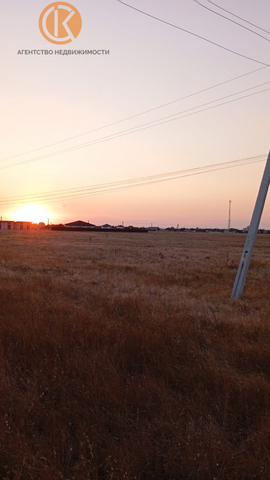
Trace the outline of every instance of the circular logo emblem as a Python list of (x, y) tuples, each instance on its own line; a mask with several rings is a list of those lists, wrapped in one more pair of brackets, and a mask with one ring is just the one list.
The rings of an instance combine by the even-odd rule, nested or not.
[(55, 44), (61, 45), (69, 43), (75, 39), (80, 33), (82, 26), (82, 21), (80, 13), (75, 7), (68, 3), (64, 2), (54, 2), (46, 7), (42, 12), (39, 19), (39, 27), (41, 32), (45, 39)]

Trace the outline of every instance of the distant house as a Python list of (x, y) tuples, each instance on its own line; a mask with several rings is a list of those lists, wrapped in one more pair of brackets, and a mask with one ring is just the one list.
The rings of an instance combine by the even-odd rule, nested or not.
[(30, 230), (32, 227), (32, 222), (27, 222), (17, 221), (19, 222), (14, 222), (14, 229), (17, 230)]
[(1, 220), (0, 223), (0, 229), (5, 230), (13, 230), (14, 225), (14, 221), (5, 221)]
[(5, 230), (28, 230), (32, 229), (32, 222), (28, 222), (20, 221), (17, 222), (13, 221), (5, 221), (1, 220), (0, 223), (0, 229)]
[(80, 228), (93, 228), (96, 226), (88, 222), (83, 222), (85, 221), (77, 220), (79, 221), (72, 222), (65, 224), (65, 227)]
[(100, 227), (103, 229), (111, 229), (112, 227), (112, 226), (108, 224), (105, 224)]

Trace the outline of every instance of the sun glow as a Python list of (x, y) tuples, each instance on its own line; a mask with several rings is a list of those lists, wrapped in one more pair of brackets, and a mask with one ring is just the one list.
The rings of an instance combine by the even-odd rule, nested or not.
[(47, 221), (51, 216), (51, 215), (45, 208), (38, 204), (30, 203), (29, 204), (25, 204), (25, 205), (12, 212), (12, 218), (16, 221), (25, 221), (29, 222), (36, 223), (42, 222), (47, 223)]

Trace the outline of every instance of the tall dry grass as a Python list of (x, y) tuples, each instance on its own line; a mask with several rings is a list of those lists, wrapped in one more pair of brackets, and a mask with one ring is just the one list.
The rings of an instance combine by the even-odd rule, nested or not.
[(145, 235), (131, 234), (97, 234), (47, 232), (2, 232), (0, 239), (0, 478), (6, 480), (102, 480), (261, 479), (270, 479), (270, 306), (269, 302), (270, 236), (259, 236), (243, 297), (240, 301), (231, 301), (230, 296), (244, 240), (243, 235), (153, 233)]

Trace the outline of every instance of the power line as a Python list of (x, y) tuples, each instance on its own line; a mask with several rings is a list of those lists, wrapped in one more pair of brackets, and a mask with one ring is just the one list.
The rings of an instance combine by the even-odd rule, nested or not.
[[(240, 95), (240, 94), (270, 83), (270, 82), (266, 82), (243, 90), (197, 106), (156, 120), (139, 125), (139, 126), (124, 130), (117, 133), (102, 137), (101, 138), (62, 150), (19, 162), (0, 167), (0, 170), (35, 162), (41, 160), (83, 148), (105, 142), (151, 128), (168, 123), (216, 108), (231, 103), (256, 95), (263, 93), (270, 90), (269, 88), (234, 99), (223, 102), (213, 106), (212, 104), (229, 98), (236, 95)], [(192, 111), (200, 108), (202, 110)]]
[(122, 119), (105, 125), (74, 136), (69, 137), (65, 139), (34, 149), (2, 159), (0, 159), (0, 162), (4, 162), (15, 158), (42, 150), (50, 147), (55, 146), (68, 141), (73, 140), (78, 138), (101, 130), (124, 122), (152, 112), (165, 107), (198, 95), (219, 87), (237, 80), (253, 74), (265, 69), (269, 66), (264, 66), (257, 69), (251, 71), (244, 74), (239, 75), (227, 80), (187, 95), (155, 107), (130, 116), (126, 117)]
[[(129, 185), (128, 183), (121, 185), (108, 184), (108, 187), (99, 189), (96, 187), (91, 188), (87, 191), (63, 195), (52, 198), (39, 197), (30, 199), (27, 201), (38, 201), (42, 200), (51, 201), (67, 199), (74, 198), (79, 198), (94, 195), (105, 193), (109, 193), (114, 191), (141, 186), (167, 181), (179, 178), (187, 177), (210, 172), (241, 166), (245, 166), (251, 164), (260, 162), (265, 161), (265, 158), (260, 160), (255, 160), (243, 163), (237, 165), (233, 165), (221, 167), (198, 171), (197, 172), (178, 175), (173, 174), (170, 178), (164, 178), (164, 174), (159, 177), (163, 177), (156, 180), (151, 180), (152, 176), (145, 179), (146, 181), (133, 184)], [(14, 201), (10, 201), (1, 203), (1, 205), (10, 204), (14, 204)], [(197, 168), (193, 170), (200, 170)], [(124, 183), (123, 181), (118, 183)]]
[(201, 7), (228, 21), (239, 26), (244, 29), (265, 40), (270, 43), (270, 39), (262, 35), (247, 27), (246, 27), (238, 22), (235, 21), (222, 14), (219, 13), (203, 4), (198, 0), (192, 0), (194, 1)]
[(58, 190), (56, 191), (49, 191), (40, 193), (21, 196), (17, 196), (5, 197), (4, 201), (10, 200), (14, 201), (20, 199), (20, 200), (25, 199), (36, 199), (38, 194), (38, 198), (64, 193), (80, 192), (80, 191), (92, 189), (101, 188), (109, 186), (132, 182), (139, 181), (149, 180), (149, 178), (154, 179), (169, 175), (176, 175), (182, 173), (198, 170), (212, 168), (218, 166), (233, 164), (236, 164), (240, 162), (247, 162), (265, 158), (266, 154), (258, 155), (225, 162), (217, 164), (212, 164), (204, 166), (191, 169), (175, 171), (143, 177), (128, 179), (114, 182), (104, 183), (92, 186), (74, 187), (76, 188)]
[(215, 171), (244, 166), (265, 161), (266, 154), (225, 162), (184, 170), (181, 170), (148, 176), (108, 183), (69, 189), (39, 193), (30, 195), (11, 197), (6, 197), (0, 201), (0, 206), (18, 203), (38, 201), (47, 201), (47, 202), (63, 200), (73, 198), (79, 198), (113, 192), (125, 189), (148, 185), (172, 180), (211, 172)]
[[(157, 120), (140, 125), (142, 126), (133, 127), (129, 129), (108, 136), (102, 137), (96, 140), (55, 152), (42, 156), (9, 165), (0, 168), (0, 170), (33, 162), (44, 159), (61, 154), (68, 153), (72, 151), (101, 143), (134, 133), (161, 125), (187, 117), (231, 103), (235, 102), (239, 100), (253, 96), (270, 90), (268, 87), (267, 89), (247, 95), (206, 108), (200, 110), (195, 112), (189, 113), (182, 115), (182, 113), (189, 112), (202, 106), (211, 104), (211, 103), (219, 101), (244, 92), (251, 89), (246, 89), (240, 92), (235, 93), (225, 97), (220, 98), (214, 101), (208, 102), (205, 104), (200, 105), (166, 117), (161, 118)], [(176, 115), (181, 115), (174, 118), (167, 119), (171, 117)], [(250, 88), (259, 88), (257, 86)]]
[[(236, 165), (228, 167), (218, 168), (213, 169), (196, 173), (183, 175), (175, 176), (171, 178), (166, 178), (158, 180), (135, 184), (133, 185), (126, 185), (118, 187), (87, 193), (80, 195), (72, 195), (72, 197), (70, 195), (64, 198), (65, 199), (75, 198), (73, 197), (80, 198), (85, 197), (110, 193), (121, 190), (126, 190), (132, 188), (142, 187), (145, 186), (177, 179), (182, 178), (208, 173), (220, 170), (226, 170), (224, 169), (234, 168), (240, 166), (244, 166), (248, 164), (243, 164), (241, 165)], [(265, 161), (265, 159), (261, 160), (259, 160), (247, 163), (250, 164), (259, 163)]]
[(255, 24), (249, 21), (248, 21), (242, 17), (237, 15), (230, 11), (223, 8), (217, 4), (212, 1), (213, 0), (208, 0), (209, 2), (221, 10), (224, 11), (248, 24), (260, 30), (265, 32), (266, 33), (270, 34), (270, 31), (266, 30)]
[(207, 42), (228, 52), (241, 57), (257, 63), (262, 65), (269, 66), (269, 64), (267, 64), (258, 60), (240, 53), (234, 50), (228, 48), (211, 40), (204, 37), (195, 33), (185, 29), (177, 25), (173, 24), (153, 15), (149, 14), (146, 12), (132, 6), (120, 0), (115, 0), (117, 1), (123, 5), (142, 14), (147, 16), (160, 22), (182, 31), (188, 34)]
[[(42, 196), (48, 196), (58, 194), (64, 192), (64, 193), (84, 190), (100, 188), (130, 182), (147, 180), (151, 177), (147, 176), (145, 177), (141, 177), (123, 180), (114, 182), (104, 183), (92, 186), (77, 187), (70, 189), (64, 189), (55, 191), (51, 191), (43, 192), (39, 194), (33, 194), (22, 196), (17, 196), (5, 197), (4, 201), (5, 200), (28, 199), (36, 198), (37, 195)], [(186, 172), (204, 169), (211, 168), (218, 166), (231, 164), (235, 164), (241, 162), (246, 162), (256, 160), (260, 158), (265, 158), (265, 153), (260, 155), (252, 156), (230, 161), (217, 164), (213, 164), (195, 168), (191, 169), (177, 171), (164, 173), (160, 174), (152, 175), (151, 178), (157, 178), (169, 175), (173, 175)]]

